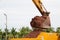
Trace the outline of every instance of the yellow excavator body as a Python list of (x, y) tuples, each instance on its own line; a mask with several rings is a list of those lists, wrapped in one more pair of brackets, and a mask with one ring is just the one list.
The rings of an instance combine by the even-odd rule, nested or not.
[[(40, 34), (38, 34), (38, 36), (34, 38), (11, 38), (9, 40), (58, 40), (59, 39), (60, 40), (58, 35), (57, 35), (57, 33), (47, 33), (47, 32), (40, 32)], [(41, 0), (32, 0), (33, 2), (36, 6), (38, 8), (39, 11), (42, 14), (42, 17), (43, 15), (48, 13), (47, 10), (44, 7), (42, 3)], [(45, 26), (49, 26), (49, 24), (50, 22), (49, 21), (50, 19), (49, 19), (49, 16), (48, 15), (44, 22), (43, 22), (44, 28)], [(45, 12), (44, 9), (45, 9)], [(45, 13), (46, 12), (46, 13)], [(36, 32), (37, 33), (37, 32)]]
[(9, 40), (58, 40), (58, 38), (57, 33), (52, 33), (42, 32), (35, 38), (12, 38)]

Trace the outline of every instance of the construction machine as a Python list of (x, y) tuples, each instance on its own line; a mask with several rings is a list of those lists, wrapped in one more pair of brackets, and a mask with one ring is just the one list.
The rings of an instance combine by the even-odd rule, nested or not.
[(33, 18), (32, 19), (31, 23), (30, 23), (33, 28), (50, 28), (51, 24), (50, 25), (50, 20), (49, 16), (50, 12), (48, 12), (41, 1), (42, 0), (32, 0), (35, 5), (38, 9), (42, 16), (36, 16)]
[(38, 9), (42, 16), (36, 16), (33, 18), (32, 19), (31, 23), (30, 21), (31, 26), (33, 29), (34, 30), (24, 37), (33, 38), (34, 38), (38, 36), (40, 32), (44, 31), (49, 28), (51, 27), (49, 15), (50, 12), (47, 11), (43, 5), (41, 1), (42, 0), (32, 0), (35, 5)]
[(43, 16), (36, 16), (33, 18), (32, 19), (30, 23), (32, 28), (33, 28), (33, 31), (28, 34), (25, 36), (23, 37), (25, 38), (17, 38), (13, 39), (15, 38), (11, 39), (12, 40), (60, 40), (60, 36), (57, 35), (57, 33), (51, 33), (45, 32), (44, 33), (45, 29), (49, 29), (51, 26), (49, 14), (51, 13), (47, 11), (44, 6), (42, 2), (40, 1), (42, 0), (32, 0), (35, 5), (41, 14)]

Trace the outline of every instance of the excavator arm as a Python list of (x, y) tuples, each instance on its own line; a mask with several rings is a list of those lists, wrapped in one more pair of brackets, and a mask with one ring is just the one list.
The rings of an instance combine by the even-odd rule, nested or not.
[(39, 28), (48, 28), (52, 25), (50, 23), (49, 12), (47, 12), (47, 11), (43, 5), (41, 1), (42, 0), (32, 0), (33, 2), (36, 6), (42, 15), (43, 16), (34, 16), (36, 17), (32, 18), (32, 21), (30, 23), (32, 27)]
[(47, 12), (47, 11), (41, 1), (42, 0), (32, 0), (34, 4), (35, 4), (42, 16), (45, 15), (45, 16), (49, 14), (49, 12)]
[[(33, 31), (31, 32), (28, 35), (25, 36), (25, 38), (36, 38), (39, 35), (40, 32), (45, 31), (47, 29), (51, 27), (50, 18), (49, 16), (47, 16), (47, 14), (48, 12), (46, 11), (46, 9), (43, 7), (41, 0), (32, 0), (33, 2), (35, 4), (39, 11), (40, 11), (41, 14), (42, 14), (42, 16), (36, 16), (34, 18), (32, 18), (32, 20), (31, 20), (30, 24), (33, 29)], [(44, 9), (43, 8), (44, 8)], [(45, 10), (44, 10), (45, 9)], [(35, 35), (34, 35), (35, 34)]]

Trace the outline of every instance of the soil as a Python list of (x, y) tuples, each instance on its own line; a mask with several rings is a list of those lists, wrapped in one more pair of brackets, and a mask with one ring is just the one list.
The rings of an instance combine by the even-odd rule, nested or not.
[[(50, 20), (48, 16), (36, 16), (34, 18), (32, 18), (32, 21), (30, 23), (32, 27), (35, 27), (35, 28), (42, 28), (43, 27), (44, 28), (45, 26), (47, 27), (52, 25), (50, 25)], [(43, 26), (44, 25), (44, 27)], [(47, 26), (46, 25), (47, 25)]]

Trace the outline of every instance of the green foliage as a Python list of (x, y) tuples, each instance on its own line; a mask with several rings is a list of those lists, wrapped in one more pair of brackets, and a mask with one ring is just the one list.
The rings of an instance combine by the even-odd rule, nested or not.
[(27, 27), (26, 28), (24, 27), (23, 26), (19, 33), (19, 37), (23, 37), (32, 31), (32, 30)]
[(56, 32), (59, 33), (60, 33), (60, 27), (58, 27)]
[(16, 34), (17, 34), (16, 29), (12, 28), (11, 30), (11, 34), (13, 35), (14, 39)]
[(2, 32), (0, 28), (0, 35), (2, 35)]
[(0, 40), (2, 39), (2, 32), (0, 28)]
[[(2, 32), (0, 28), (0, 40), (1, 38), (5, 39), (6, 35), (6, 31), (7, 33), (7, 37), (10, 38), (14, 38), (12, 37), (17, 38), (22, 38), (23, 37), (32, 31), (33, 30), (29, 29), (29, 27), (22, 27), (19, 31), (18, 33), (16, 30), (16, 28), (12, 28), (10, 32), (9, 31), (9, 30), (5, 28), (4, 33), (3, 30)], [(53, 33), (54, 32), (54, 28), (51, 27), (51, 28), (46, 29), (45, 32), (50, 32), (48, 33), (52, 32)], [(59, 36), (60, 33), (60, 27), (58, 27), (56, 32), (57, 32)]]
[(60, 27), (58, 27), (56, 33), (59, 33), (57, 34), (60, 39)]
[(4, 31), (1, 31), (1, 28), (0, 31), (0, 40), (6, 40), (6, 32), (7, 34), (7, 39), (10, 38), (14, 38), (12, 37), (16, 38), (19, 37), (19, 38), (23, 37), (28, 34), (28, 33), (32, 31), (33, 30), (29, 29), (29, 27), (22, 27), (22, 29), (20, 29), (18, 33), (16, 30), (16, 28), (12, 28), (10, 32), (9, 31), (6, 27)]
[(5, 31), (5, 34), (6, 32), (8, 36), (9, 32), (9, 31), (6, 27), (4, 31)]
[(45, 32), (54, 32), (54, 28), (51, 27), (47, 29), (46, 28)]
[(60, 40), (60, 27), (58, 27), (56, 33), (59, 33), (57, 34), (58, 36), (58, 40)]

